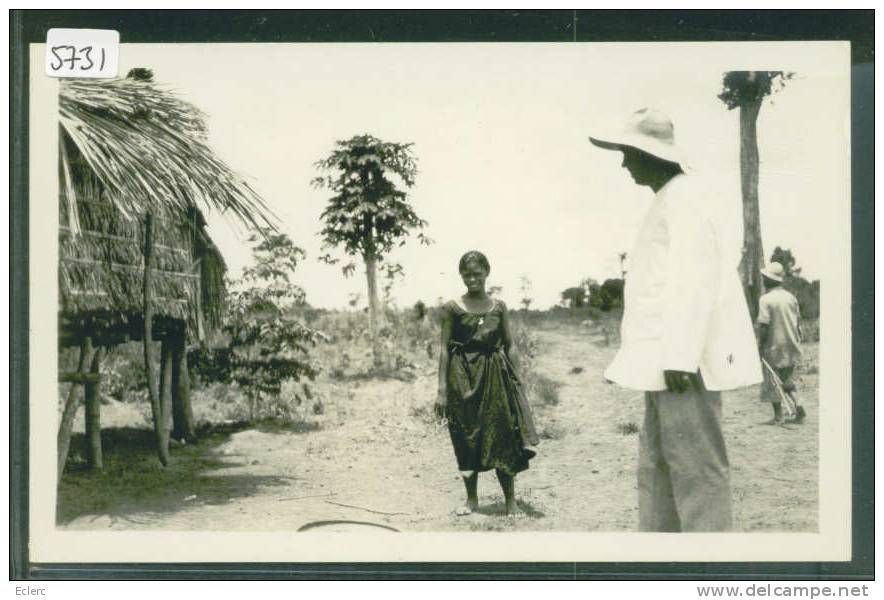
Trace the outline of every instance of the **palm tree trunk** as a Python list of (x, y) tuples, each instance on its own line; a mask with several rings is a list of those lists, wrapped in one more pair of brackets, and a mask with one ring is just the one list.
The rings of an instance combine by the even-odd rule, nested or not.
[(379, 304), (377, 284), (377, 259), (373, 257), (365, 257), (366, 273), (368, 289), (369, 303), (369, 331), (373, 355), (374, 367), (377, 369), (381, 367), (383, 363), (382, 350), (380, 343), (379, 334), (380, 325), (379, 320)]
[(742, 191), (744, 232), (742, 257), (739, 268), (746, 298), (753, 321), (757, 317), (759, 299), (761, 292), (761, 277), (760, 270), (764, 265), (764, 256), (761, 235), (758, 190), (759, 159), (757, 139), (757, 119), (763, 98), (748, 100), (740, 106), (740, 141), (741, 187)]

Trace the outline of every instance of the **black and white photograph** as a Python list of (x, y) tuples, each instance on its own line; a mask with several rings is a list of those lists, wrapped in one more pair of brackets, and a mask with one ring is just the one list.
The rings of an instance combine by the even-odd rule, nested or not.
[[(30, 402), (32, 552), (47, 561), (610, 560), (850, 560), (850, 46), (843, 42), (487, 44), (126, 43), (122, 40), (116, 78), (52, 78), (33, 66), (30, 74), (31, 356)], [(41, 68), (46, 47), (32, 44), (31, 62)]]

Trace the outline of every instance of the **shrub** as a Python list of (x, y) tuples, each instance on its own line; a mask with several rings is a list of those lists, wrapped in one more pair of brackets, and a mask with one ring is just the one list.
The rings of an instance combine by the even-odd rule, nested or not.
[[(226, 306), (223, 330), (226, 338), (226, 346), (214, 349), (203, 349), (192, 354), (195, 366), (203, 379), (225, 383), (236, 383), (247, 398), (249, 420), (254, 421), (262, 415), (287, 420), (293, 413), (293, 409), (312, 399), (312, 392), (307, 382), (314, 380), (320, 368), (311, 356), (311, 350), (325, 337), (321, 332), (305, 324), (299, 316), (299, 307), (305, 306), (305, 293), (291, 280), (295, 269), (305, 253), (284, 234), (270, 234), (261, 239), (253, 237), (255, 265), (245, 268), (241, 279), (230, 284), (230, 299)], [(287, 387), (283, 397), (283, 386), (287, 384), (297, 384), (295, 388)]]
[(530, 400), (541, 405), (552, 406), (559, 404), (559, 397), (558, 390), (562, 385), (546, 376), (532, 370), (523, 377), (526, 381), (527, 392)]
[(607, 279), (600, 285), (592, 281), (589, 286), (589, 305), (604, 312), (607, 312), (615, 308), (622, 307), (624, 283), (623, 279)]
[[(303, 394), (301, 387), (297, 382), (290, 380), (284, 382), (279, 393), (272, 395), (267, 394), (252, 398), (235, 382), (213, 382), (200, 389), (194, 391), (194, 419), (198, 426), (209, 423), (262, 423), (274, 422), (280, 425), (300, 425), (314, 421), (315, 417), (324, 413), (326, 399), (321, 391), (311, 389), (309, 398)], [(149, 413), (145, 412), (145, 416), (149, 419)]]
[(553, 420), (549, 420), (540, 424), (538, 428), (538, 435), (541, 439), (552, 440), (559, 440), (564, 438), (566, 434), (565, 428)]
[(819, 342), (820, 338), (820, 333), (819, 318), (802, 318), (800, 324), (802, 336), (802, 342), (806, 343), (813, 342)]
[(628, 422), (626, 423), (618, 423), (617, 430), (620, 434), (625, 435), (633, 435), (639, 432), (639, 426), (633, 422)]
[(783, 286), (795, 296), (798, 301), (801, 317), (809, 319), (818, 319), (820, 311), (820, 284), (819, 279), (811, 282), (801, 277), (790, 276), (785, 278)]
[(536, 365), (536, 357), (539, 347), (539, 341), (536, 335), (524, 326), (516, 325), (513, 329), (513, 342), (520, 361), (519, 376), (523, 384), (529, 401), (532, 405), (549, 406), (558, 404), (559, 400), (558, 390), (561, 384), (538, 372)]
[(384, 323), (378, 334), (382, 352), (381, 364), (375, 367), (368, 330), (368, 315), (362, 311), (326, 311), (311, 324), (326, 335), (328, 343), (319, 345), (317, 349), (318, 362), (326, 366), (335, 378), (379, 376), (410, 380), (415, 376), (415, 371), (430, 360), (434, 361), (438, 359), (439, 328), (432, 318), (418, 319), (412, 309), (394, 310), (389, 308), (385, 313)]
[(136, 344), (123, 344), (115, 347), (107, 353), (102, 365), (101, 372), (102, 377), (101, 386), (102, 393), (120, 401), (129, 397), (134, 390), (145, 389), (147, 385), (142, 354), (144, 348)]

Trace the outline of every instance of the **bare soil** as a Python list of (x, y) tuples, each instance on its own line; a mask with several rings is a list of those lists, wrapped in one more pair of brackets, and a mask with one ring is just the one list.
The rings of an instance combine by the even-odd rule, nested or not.
[[(421, 366), (416, 381), (360, 379), (327, 382), (327, 398), (321, 418), (299, 427), (248, 427), (231, 425), (206, 429), (198, 445), (173, 447), (174, 464), (164, 469), (155, 465), (147, 429), (109, 429), (105, 431), (106, 470), (102, 473), (89, 473), (72, 466), (59, 487), (58, 524), (65, 529), (292, 531), (321, 524), (344, 529), (350, 525), (326, 523), (340, 521), (368, 522), (405, 531), (544, 530), (567, 531), (631, 531), (637, 524), (635, 472), (643, 396), (604, 382), (601, 374), (615, 351), (580, 328), (551, 326), (540, 330), (535, 369), (558, 383), (558, 402), (535, 407), (541, 442), (531, 468), (516, 479), (521, 515), (504, 517), (502, 495), (492, 472), (480, 476), (480, 510), (463, 518), (453, 514), (464, 498), (446, 429), (430, 418), (436, 377), (431, 360)], [(771, 418), (770, 405), (759, 403), (757, 387), (724, 394), (724, 426), (732, 468), (736, 528), (747, 531), (816, 531), (818, 520), (818, 446), (816, 345), (806, 346), (807, 365), (799, 371), (799, 390), (809, 417), (804, 424), (779, 427), (762, 424)], [(139, 412), (122, 403), (104, 406), (105, 426), (138, 425)]]

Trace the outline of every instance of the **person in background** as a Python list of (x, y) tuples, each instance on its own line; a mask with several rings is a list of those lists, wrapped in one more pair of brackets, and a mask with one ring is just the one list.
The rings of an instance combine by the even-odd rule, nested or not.
[(491, 265), (485, 255), (477, 251), (469, 251), (459, 260), (459, 272), (466, 288), (465, 294), (443, 305), (441, 323), (441, 348), (439, 368), (439, 386), (435, 409), (437, 415), (446, 417), (457, 465), (465, 486), (466, 498), (464, 505), (456, 510), (457, 515), (469, 515), (479, 507), (477, 487), (479, 472), (494, 470), (504, 495), (506, 515), (517, 513), (515, 486), (516, 474), (526, 469), (535, 452), (527, 447), (539, 443), (532, 416), (517, 375), (515, 354), (507, 306), (501, 301), (490, 297), (485, 288)]
[[(769, 364), (781, 381), (783, 393), (788, 394), (795, 404), (795, 415), (794, 422), (799, 423), (805, 419), (806, 413), (794, 393), (793, 372), (802, 355), (800, 346), (801, 338), (799, 305), (796, 297), (782, 286), (785, 274), (784, 267), (778, 262), (772, 262), (761, 271), (766, 292), (759, 298), (759, 310), (757, 318), (759, 355)], [(781, 399), (774, 382), (767, 376), (761, 390), (761, 401), (773, 404), (773, 418), (768, 424), (783, 425), (784, 421)]]
[(685, 160), (676, 146), (672, 121), (659, 111), (645, 108), (634, 113), (622, 131), (603, 137), (589, 137), (594, 146), (622, 152), (624, 166), (637, 186), (647, 186), (656, 194), (629, 255), (630, 268), (624, 291), (624, 312), (621, 327), (621, 346), (605, 377), (625, 387), (645, 391), (645, 415), (640, 437), (638, 477), (639, 528), (644, 531), (664, 532), (695, 531), (727, 531), (733, 529), (729, 465), (721, 423), (721, 391), (758, 383), (763, 379), (752, 324), (737, 270), (740, 254), (727, 252), (725, 240), (710, 206), (718, 191), (699, 185), (696, 176), (685, 174)]

